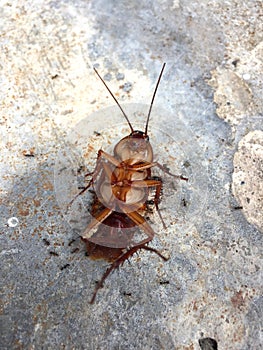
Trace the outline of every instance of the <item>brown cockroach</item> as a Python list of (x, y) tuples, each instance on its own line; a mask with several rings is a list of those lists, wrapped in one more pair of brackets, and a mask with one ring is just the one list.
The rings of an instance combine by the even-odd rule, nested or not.
[[(166, 168), (157, 162), (153, 161), (153, 151), (147, 132), (152, 108), (155, 96), (165, 67), (164, 63), (155, 88), (147, 117), (144, 131), (134, 130), (126, 114), (117, 100), (95, 68), (95, 72), (117, 104), (130, 127), (131, 133), (116, 144), (112, 155), (100, 149), (98, 153), (96, 165), (94, 171), (86, 176), (91, 176), (89, 183), (72, 201), (92, 186), (94, 194), (94, 198), (91, 210), (93, 218), (81, 236), (86, 245), (89, 255), (95, 259), (104, 258), (112, 263), (97, 284), (90, 303), (94, 302), (97, 293), (110, 273), (121, 265), (138, 250), (142, 249), (154, 252), (163, 259), (168, 260), (159, 251), (146, 245), (153, 239), (155, 233), (153, 229), (144, 217), (148, 202), (152, 202), (155, 207), (164, 227), (166, 227), (159, 210), (159, 205), (163, 182), (161, 178), (151, 176), (152, 168), (157, 167), (171, 176), (188, 181), (186, 177), (171, 174)], [(138, 229), (147, 236), (137, 242), (132, 240)], [(154, 194), (150, 201), (150, 189)]]

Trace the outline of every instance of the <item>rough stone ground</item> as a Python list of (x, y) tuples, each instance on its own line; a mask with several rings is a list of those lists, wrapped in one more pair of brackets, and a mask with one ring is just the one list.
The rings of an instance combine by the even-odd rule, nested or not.
[[(1, 52), (1, 115), (0, 119), (1, 171), (1, 349), (216, 349), (241, 350), (262, 349), (262, 258), (263, 160), (262, 104), (263, 10), (261, 1), (227, 1), (223, 0), (199, 1), (172, 0), (136, 1), (72, 1), (1, 1)], [(142, 128), (157, 78), (164, 61), (167, 65), (156, 98), (148, 132), (157, 158), (175, 173), (182, 173), (189, 177), (188, 183), (176, 182), (165, 174), (163, 199), (160, 205), (168, 228), (164, 231), (156, 214), (150, 215), (150, 223), (157, 233), (151, 245), (171, 258), (165, 263), (149, 252), (141, 252), (108, 278), (93, 305), (89, 304), (95, 284), (107, 267), (106, 261), (94, 261), (85, 256), (85, 247), (77, 237), (89, 219), (87, 195), (80, 199), (67, 211), (67, 204), (84, 180), (83, 174), (94, 167), (97, 150), (101, 147), (110, 151), (115, 143), (129, 131), (114, 102), (91, 68), (96, 65), (136, 127)]]

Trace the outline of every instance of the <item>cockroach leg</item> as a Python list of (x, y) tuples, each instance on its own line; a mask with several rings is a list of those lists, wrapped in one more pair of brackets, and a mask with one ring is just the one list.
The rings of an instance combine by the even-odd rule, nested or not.
[(98, 176), (102, 169), (102, 165), (100, 160), (101, 156), (101, 149), (98, 153), (96, 165), (94, 171), (90, 173), (85, 174), (85, 177), (91, 176), (92, 177), (86, 186), (71, 200), (67, 206), (68, 209), (71, 205), (72, 205), (74, 201), (91, 187)]
[(100, 213), (95, 215), (95, 218), (91, 220), (91, 221), (83, 233), (82, 236), (83, 239), (89, 239), (92, 241), (90, 238), (91, 233), (90, 231), (97, 227), (99, 225), (112, 213), (112, 210), (108, 208), (104, 208)]
[(157, 212), (164, 228), (165, 230), (167, 227), (164, 221), (160, 211), (159, 209), (160, 195), (161, 197), (162, 187), (163, 183), (161, 178), (155, 177), (155, 180), (159, 181), (159, 185), (156, 186), (155, 194), (154, 199), (154, 204)]
[(114, 157), (108, 153), (102, 150), (99, 150), (98, 155), (98, 159), (103, 158), (107, 160), (111, 163), (117, 167), (121, 166), (120, 165), (120, 162)]
[(157, 250), (154, 248), (153, 248), (145, 245), (140, 248), (143, 249), (144, 249), (155, 253), (164, 260), (166, 261), (170, 260), (168, 258), (163, 255)]
[(162, 189), (162, 183), (163, 185), (161, 178), (157, 177), (152, 178), (147, 180), (141, 180), (133, 181), (132, 184), (133, 187), (154, 187), (155, 189), (155, 191), (154, 204), (160, 219), (165, 230), (167, 228), (165, 223), (160, 212), (158, 204), (159, 204), (160, 197)]
[(125, 208), (122, 208), (124, 213), (137, 225), (147, 234), (148, 238), (145, 239), (140, 242), (140, 245), (143, 245), (150, 242), (153, 238), (155, 234), (154, 230), (152, 228), (147, 222), (137, 211), (129, 212), (125, 211)]
[(90, 304), (93, 304), (95, 300), (98, 290), (102, 288), (104, 283), (106, 279), (110, 274), (110, 273), (116, 269), (132, 256), (136, 252), (141, 249), (147, 250), (155, 253), (164, 260), (167, 261), (168, 259), (164, 256), (157, 250), (153, 248), (146, 246), (144, 242), (143, 244), (138, 245), (129, 249), (129, 250), (125, 252), (116, 259), (105, 272), (100, 280), (96, 285), (93, 295), (90, 301)]

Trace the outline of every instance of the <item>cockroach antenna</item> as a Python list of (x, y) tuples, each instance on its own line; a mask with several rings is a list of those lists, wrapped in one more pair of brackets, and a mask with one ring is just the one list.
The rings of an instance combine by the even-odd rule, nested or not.
[(145, 135), (147, 135), (149, 121), (152, 109), (153, 104), (157, 90), (163, 73), (166, 63), (164, 63), (162, 67), (162, 69), (159, 75), (159, 77), (154, 91), (150, 106), (146, 122), (145, 131)]
[(111, 91), (107, 85), (98, 72), (94, 66), (93, 68), (95, 72), (102, 82), (114, 100), (120, 109), (124, 116), (131, 130), (132, 133), (134, 130), (131, 124), (127, 115), (124, 111), (123, 109), (116, 98)]

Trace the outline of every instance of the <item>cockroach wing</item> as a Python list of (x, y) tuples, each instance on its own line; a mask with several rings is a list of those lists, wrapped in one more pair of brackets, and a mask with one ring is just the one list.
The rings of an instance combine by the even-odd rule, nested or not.
[(86, 240), (100, 246), (105, 247), (125, 249), (126, 248), (133, 245), (136, 245), (136, 243), (133, 239), (136, 235), (136, 231), (138, 234), (138, 227), (127, 215), (122, 212), (112, 212), (103, 222), (98, 225), (96, 231)]

